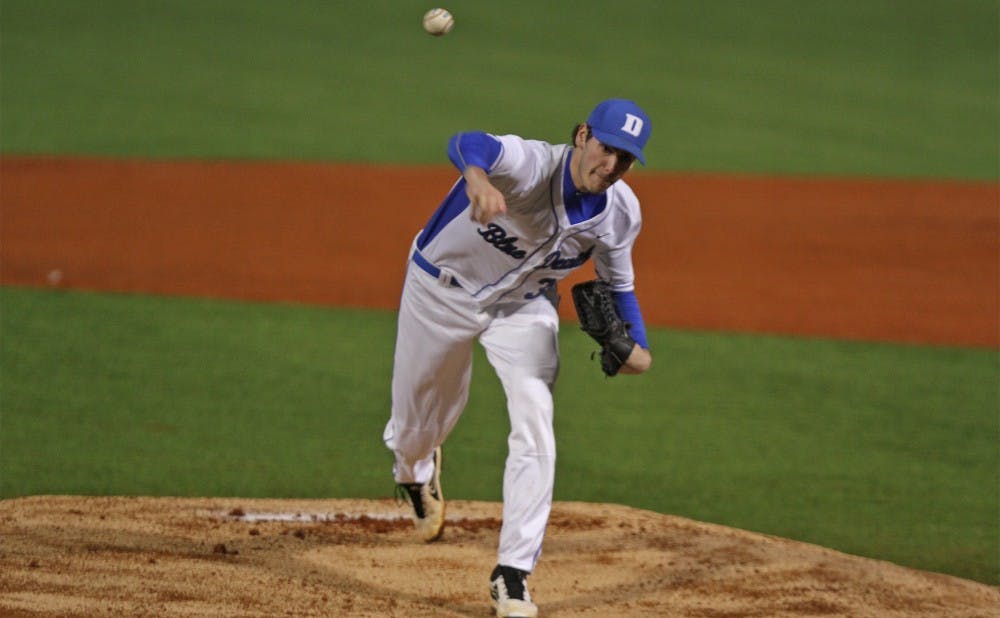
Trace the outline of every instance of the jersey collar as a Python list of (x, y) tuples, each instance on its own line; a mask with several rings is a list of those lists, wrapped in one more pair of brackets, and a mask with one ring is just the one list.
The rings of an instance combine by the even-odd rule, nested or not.
[(562, 189), (563, 193), (563, 201), (567, 217), (571, 225), (577, 224), (592, 218), (603, 212), (607, 204), (607, 192), (596, 194), (582, 192), (577, 190), (573, 181), (570, 166), (573, 148), (570, 148), (564, 164)]

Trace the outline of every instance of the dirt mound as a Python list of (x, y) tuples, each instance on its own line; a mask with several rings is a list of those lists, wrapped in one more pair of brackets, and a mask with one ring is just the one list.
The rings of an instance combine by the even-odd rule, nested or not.
[[(89, 616), (490, 616), (486, 581), (494, 560), (500, 524), (500, 504), (451, 500), (444, 539), (428, 546), (414, 539), (405, 508), (390, 500), (287, 500), (57, 497), (25, 497), (0, 502), (0, 607), (2, 615)], [(1000, 613), (1000, 590), (977, 583), (843, 554), (820, 547), (621, 506), (557, 502), (549, 525), (544, 555), (529, 582), (542, 616), (918, 616), (988, 616)]]

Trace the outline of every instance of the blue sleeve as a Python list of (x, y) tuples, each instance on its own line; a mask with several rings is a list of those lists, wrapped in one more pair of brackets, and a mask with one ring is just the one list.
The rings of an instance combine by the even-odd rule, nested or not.
[(647, 349), (649, 348), (644, 324), (637, 298), (634, 292), (612, 292), (612, 296), (614, 300), (620, 316), (624, 320), (630, 324), (630, 335), (642, 348)]
[(489, 173), (501, 152), (501, 145), (498, 139), (483, 132), (463, 132), (455, 134), (449, 141), (448, 148), (448, 156), (451, 161), (459, 170), (464, 172), (465, 168), (469, 165), (480, 167)]

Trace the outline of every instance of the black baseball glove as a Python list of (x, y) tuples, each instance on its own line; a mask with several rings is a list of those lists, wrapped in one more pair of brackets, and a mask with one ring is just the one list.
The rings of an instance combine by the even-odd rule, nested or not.
[(573, 285), (572, 294), (575, 307), (581, 323), (581, 328), (601, 345), (600, 359), (602, 369), (607, 376), (616, 375), (633, 350), (635, 343), (628, 331), (630, 325), (618, 315), (609, 284), (600, 280), (593, 280)]

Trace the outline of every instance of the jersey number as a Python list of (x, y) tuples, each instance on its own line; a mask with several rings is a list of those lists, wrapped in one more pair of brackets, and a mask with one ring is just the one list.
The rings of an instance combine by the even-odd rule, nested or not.
[(536, 292), (524, 294), (526, 299), (533, 299), (546, 294), (555, 287), (557, 280), (553, 278), (544, 278), (539, 280), (540, 287)]

